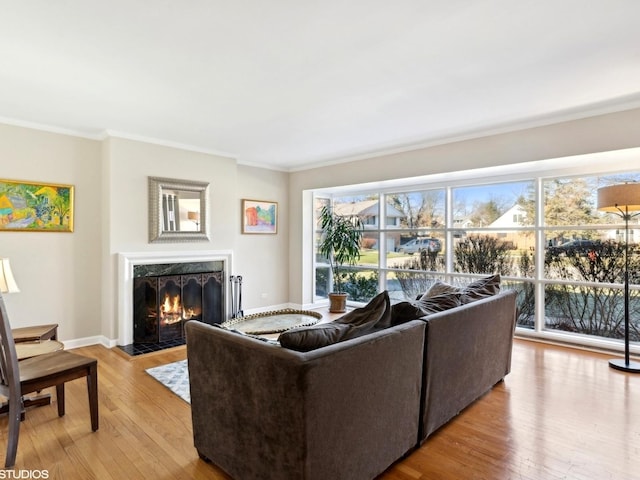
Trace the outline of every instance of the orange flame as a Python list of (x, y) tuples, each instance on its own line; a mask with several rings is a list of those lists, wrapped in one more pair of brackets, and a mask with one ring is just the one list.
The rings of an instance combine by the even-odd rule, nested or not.
[(161, 306), (161, 317), (162, 321), (166, 324), (172, 324), (181, 321), (182, 311), (182, 306), (180, 300), (180, 296), (176, 295), (172, 299), (169, 294), (165, 293), (163, 304)]

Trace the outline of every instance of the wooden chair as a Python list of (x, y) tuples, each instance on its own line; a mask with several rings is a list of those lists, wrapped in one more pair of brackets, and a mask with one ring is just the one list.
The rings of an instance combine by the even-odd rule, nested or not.
[(65, 415), (65, 382), (87, 376), (87, 381), (92, 431), (98, 430), (98, 399), (97, 360), (66, 351), (58, 351), (33, 357), (19, 362), (3, 298), (0, 293), (0, 394), (8, 398), (9, 410), (8, 440), (5, 467), (10, 468), (14, 466), (17, 451), (20, 423), (23, 410), (23, 396), (55, 385), (58, 410), (58, 416)]

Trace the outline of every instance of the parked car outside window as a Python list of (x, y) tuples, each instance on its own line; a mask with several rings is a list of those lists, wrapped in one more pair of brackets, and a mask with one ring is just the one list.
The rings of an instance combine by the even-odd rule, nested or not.
[(442, 248), (440, 240), (435, 238), (417, 238), (410, 241), (403, 245), (398, 248), (398, 251), (402, 253), (406, 253), (410, 255), (423, 251), (436, 254), (441, 251)]
[(602, 242), (594, 240), (573, 240), (557, 246), (548, 246), (548, 252), (555, 255), (560, 255), (562, 254), (571, 256), (575, 255), (586, 256), (591, 251), (600, 248)]

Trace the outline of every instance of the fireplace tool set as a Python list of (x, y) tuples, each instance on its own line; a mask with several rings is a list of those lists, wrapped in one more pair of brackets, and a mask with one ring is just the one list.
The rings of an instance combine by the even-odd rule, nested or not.
[(234, 319), (234, 318), (243, 317), (242, 302), (242, 276), (238, 275), (232, 275), (229, 277), (230, 283), (230, 290), (232, 306), (231, 318)]

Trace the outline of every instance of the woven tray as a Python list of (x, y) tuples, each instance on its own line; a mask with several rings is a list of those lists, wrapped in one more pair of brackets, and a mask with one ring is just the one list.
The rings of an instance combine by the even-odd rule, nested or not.
[(219, 325), (224, 328), (237, 330), (247, 334), (254, 334), (252, 335), (279, 333), (297, 327), (314, 325), (322, 318), (322, 314), (312, 311), (289, 309), (272, 311), (240, 317), (225, 322)]

